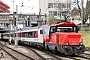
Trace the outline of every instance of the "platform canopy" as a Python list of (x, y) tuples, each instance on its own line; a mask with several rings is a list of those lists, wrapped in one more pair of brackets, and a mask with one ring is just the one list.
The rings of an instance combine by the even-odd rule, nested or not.
[(8, 30), (7, 30), (0, 28), (0, 33), (4, 33), (10, 31)]

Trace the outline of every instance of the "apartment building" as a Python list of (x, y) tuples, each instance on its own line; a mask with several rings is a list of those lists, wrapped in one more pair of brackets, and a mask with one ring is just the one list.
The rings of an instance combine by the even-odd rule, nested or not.
[(71, 8), (71, 0), (39, 0), (39, 9), (41, 9), (41, 14), (45, 14), (51, 16), (58, 16), (63, 15), (64, 12), (66, 14), (70, 12)]

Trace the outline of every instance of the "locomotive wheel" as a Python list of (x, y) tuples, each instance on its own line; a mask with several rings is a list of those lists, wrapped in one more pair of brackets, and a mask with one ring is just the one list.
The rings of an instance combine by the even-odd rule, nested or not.
[(42, 50), (44, 48), (41, 46), (39, 46), (39, 49)]
[(69, 53), (65, 52), (64, 54), (67, 55)]
[(64, 55), (67, 55), (68, 53), (65, 49)]
[(35, 47), (37, 47), (37, 44), (35, 44)]
[(57, 47), (55, 47), (55, 53), (58, 53)]
[(10, 41), (8, 41), (9, 45), (11, 45)]

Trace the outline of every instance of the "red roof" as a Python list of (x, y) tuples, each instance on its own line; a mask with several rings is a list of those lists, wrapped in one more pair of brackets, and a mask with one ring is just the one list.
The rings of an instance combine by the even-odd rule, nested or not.
[(61, 22), (63, 23), (53, 24), (50, 26), (67, 26), (65, 27), (71, 26), (75, 26), (77, 25), (73, 22)]
[(0, 7), (0, 12), (5, 12), (3, 13), (7, 12), (10, 12), (8, 9), (11, 7), (5, 3), (4, 2), (0, 0), (0, 5), (1, 9)]

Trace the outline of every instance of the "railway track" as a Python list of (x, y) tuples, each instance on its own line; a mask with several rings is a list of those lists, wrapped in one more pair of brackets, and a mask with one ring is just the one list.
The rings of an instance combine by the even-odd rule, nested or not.
[(54, 57), (48, 54), (43, 51), (41, 51), (36, 48), (25, 46), (23, 46), (31, 50), (40, 57), (43, 59), (41, 60), (62, 60), (62, 59)]
[(87, 60), (90, 60), (90, 54), (84, 53), (80, 55), (78, 55), (79, 58)]
[(83, 54), (82, 55), (82, 56), (87, 57), (90, 59), (90, 54), (85, 53)]
[[(54, 53), (50, 51), (46, 51), (46, 50), (41, 50), (37, 48), (34, 48), (29, 46), (24, 46), (25, 48), (27, 48), (31, 50), (36, 54), (37, 54), (38, 56), (41, 57), (43, 60), (78, 60), (79, 58), (80, 60), (90, 60), (90, 58), (88, 56), (90, 56), (90, 54), (85, 53), (81, 55), (75, 55), (75, 56), (66, 56), (60, 53)], [(44, 57), (44, 56), (48, 56), (48, 57)], [(43, 55), (45, 55), (43, 56)], [(39, 52), (38, 51), (39, 51)], [(42, 53), (43, 52), (43, 53)], [(86, 55), (85, 54), (86, 54)], [(87, 56), (86, 56), (87, 55)]]
[(46, 53), (58, 59), (59, 60), (73, 60), (70, 58), (68, 58), (64, 56), (62, 56), (56, 53), (57, 54), (50, 52), (46, 52), (45, 50)]
[[(60, 53), (54, 53), (50, 51), (43, 50), (41, 51), (47, 54), (48, 55), (53, 56), (51, 57), (56, 58), (53, 60), (90, 60), (90, 54), (84, 53), (80, 55), (67, 56)], [(37, 49), (35, 49), (40, 51), (42, 50)]]
[(44, 52), (58, 59), (59, 60), (74, 60), (76, 59), (69, 56), (66, 56), (58, 52), (59, 53), (55, 53), (54, 51), (54, 53), (51, 51), (46, 51)]
[[(32, 58), (31, 57), (24, 54), (13, 49), (4, 45), (4, 47), (2, 44), (3, 48), (0, 48), (11, 56), (16, 60), (34, 60), (36, 59)], [(1, 44), (0, 43), (0, 45), (1, 45)]]
[[(35, 59), (33, 60), (46, 60), (46, 58), (44, 58), (41, 56), (36, 52), (32, 49), (27, 49), (27, 48), (23, 46), (22, 45), (20, 49), (23, 48), (24, 48), (28, 51), (28, 55), (27, 53), (24, 53), (26, 56), (30, 56), (31, 57)], [(10, 47), (11, 50), (12, 49), (14, 48), (9, 46), (11, 46), (12, 45), (8, 45), (7, 43), (8, 46), (5, 47), (7, 47), (9, 48)], [(2, 47), (4, 47), (6, 46), (4, 46), (5, 44), (3, 45), (0, 45), (5, 51), (5, 49)], [(22, 50), (18, 51), (21, 53), (23, 53)], [(11, 56), (15, 59), (12, 55)], [(14, 50), (16, 50), (15, 48)], [(18, 50), (18, 49), (17, 48), (17, 50)], [(6, 53), (7, 53), (7, 52), (6, 51)], [(32, 59), (31, 58), (31, 60), (32, 60)]]
[(54, 54), (48, 53), (51, 55), (59, 59), (60, 58), (62, 60), (90, 60), (90, 54), (84, 53), (80, 55), (67, 56), (66, 56), (62, 54)]
[(7, 53), (1, 49), (0, 52), (0, 60), (17, 60), (13, 58)]
[[(84, 53), (80, 55), (70, 56), (66, 56), (62, 54), (58, 53), (54, 53), (50, 51), (42, 50), (40, 50), (40, 49), (27, 46), (22, 46), (34, 52), (37, 56), (41, 58), (40, 60), (79, 60), (77, 59), (82, 60), (90, 60), (90, 54), (86, 53)], [(31, 60), (35, 60), (36, 59), (32, 59)], [(5, 49), (5, 46), (1, 46), (4, 47)], [(5, 50), (7, 50), (6, 48)], [(29, 57), (29, 60), (30, 60), (30, 59)], [(11, 51), (10, 50), (10, 52), (11, 52)], [(14, 54), (14, 53), (13, 52), (13, 54)], [(16, 52), (16, 54), (17, 54), (17, 53)], [(17, 59), (16, 58), (16, 60), (17, 60)], [(23, 59), (22, 58), (22, 60), (23, 60)], [(27, 60), (28, 60), (28, 59), (27, 59)]]
[[(75, 60), (77, 58), (68, 57), (64, 55), (60, 54), (62, 55), (53, 53), (51, 51), (41, 50), (40, 50), (37, 48), (36, 48), (25, 46), (25, 47), (30, 49), (31, 50), (32, 50), (41, 57), (45, 60)], [(46, 57), (44, 57), (45, 55)], [(43, 55), (44, 55), (44, 56), (43, 57)], [(47, 56), (48, 56), (49, 57), (47, 57)]]
[(70, 58), (74, 60), (90, 60), (90, 54), (84, 53), (80, 55), (66, 56), (66, 57)]
[(28, 47), (31, 51), (32, 51), (43, 60), (45, 60), (47, 59), (43, 57), (38, 53), (37, 53), (35, 49)]

